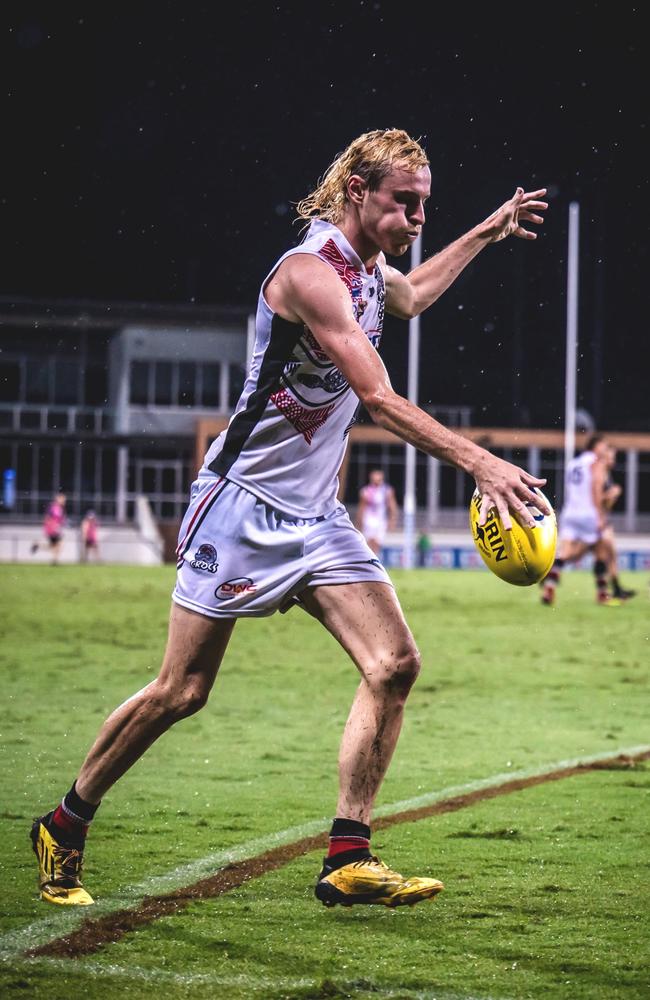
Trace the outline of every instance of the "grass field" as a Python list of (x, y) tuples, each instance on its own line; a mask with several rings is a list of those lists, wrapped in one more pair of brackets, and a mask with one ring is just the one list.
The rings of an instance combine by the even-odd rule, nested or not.
[[(650, 765), (610, 766), (470, 804), (464, 809), (378, 830), (372, 845), (395, 869), (440, 877), (447, 887), (435, 902), (392, 911), (379, 907), (326, 910), (312, 898), (321, 849), (213, 898), (192, 901), (180, 912), (154, 920), (89, 955), (76, 958), (25, 958), (25, 951), (61, 937), (90, 918), (137, 906), (146, 895), (178, 891), (231, 862), (327, 829), (335, 803), (337, 745), (356, 683), (356, 673), (332, 639), (302, 612), (239, 623), (209, 706), (165, 735), (107, 796), (94, 825), (87, 853), (85, 882), (98, 901), (91, 911), (60, 912), (38, 901), (28, 830), (32, 816), (53, 807), (71, 782), (100, 722), (115, 705), (154, 677), (162, 653), (174, 570), (166, 568), (4, 566), (0, 571), (0, 613), (3, 707), (0, 742), (1, 834), (0, 994), (4, 997), (67, 998), (166, 997), (359, 998), (647, 998), (650, 994)], [(423, 656), (423, 671), (409, 701), (404, 731), (377, 806), (382, 815), (515, 776), (550, 771), (566, 762), (608, 757), (649, 746), (650, 623), (647, 574), (628, 578), (640, 595), (620, 608), (595, 607), (589, 574), (566, 573), (555, 609), (540, 607), (536, 590), (512, 588), (484, 572), (394, 572), (393, 577)]]

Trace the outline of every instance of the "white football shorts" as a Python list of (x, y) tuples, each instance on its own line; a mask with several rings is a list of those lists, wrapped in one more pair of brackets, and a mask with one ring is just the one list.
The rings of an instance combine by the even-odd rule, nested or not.
[(287, 610), (299, 600), (299, 595), (305, 588), (326, 584), (373, 582), (392, 584), (386, 571), (350, 519), (344, 505), (338, 504), (331, 514), (311, 519), (295, 519), (276, 511), (253, 494), (227, 479), (210, 475), (201, 477), (192, 485), (189, 505), (181, 526), (177, 551), (177, 578), (172, 598), (175, 603), (209, 617), (219, 618), (260, 617)]
[(387, 529), (387, 522), (385, 518), (370, 514), (365, 514), (362, 519), (362, 531), (365, 537), (372, 539), (380, 543), (384, 541)]
[(588, 514), (576, 515), (571, 514), (567, 515), (562, 514), (560, 518), (559, 533), (560, 540), (581, 542), (585, 544), (593, 545), (599, 540), (600, 536), (597, 521), (595, 515)]

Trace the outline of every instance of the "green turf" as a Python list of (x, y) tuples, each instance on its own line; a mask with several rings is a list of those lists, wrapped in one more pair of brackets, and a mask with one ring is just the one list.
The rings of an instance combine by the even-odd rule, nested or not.
[[(215, 996), (417, 995), (515, 997), (603, 997), (648, 995), (641, 971), (649, 934), (647, 809), (649, 775), (640, 770), (574, 778), (377, 835), (388, 861), (403, 870), (424, 871), (431, 865), (448, 886), (438, 902), (397, 914), (372, 909), (328, 912), (310, 899), (318, 858), (310, 857), (215, 901), (192, 905), (192, 911), (131, 935), (95, 959), (55, 968), (60, 996), (91, 995), (204, 995), (212, 976)], [(588, 574), (566, 573), (556, 609), (541, 608), (536, 590), (512, 588), (484, 573), (417, 572), (392, 574), (424, 659), (423, 671), (409, 701), (405, 728), (379, 803), (386, 804), (495, 775), (650, 742), (647, 714), (649, 643), (647, 574), (628, 578), (642, 593), (622, 608), (596, 608)], [(299, 610), (282, 617), (239, 623), (209, 707), (168, 734), (111, 792), (99, 813), (88, 852), (86, 881), (103, 906), (126, 904), (142, 879), (257, 837), (331, 815), (336, 794), (336, 748), (356, 682), (355, 672), (333, 640)], [(163, 650), (173, 571), (161, 567), (2, 567), (0, 578), (1, 653), (4, 702), (0, 742), (2, 796), (0, 813), (4, 950), (12, 951), (7, 933), (32, 926), (37, 941), (78, 921), (78, 914), (52, 912), (34, 896), (34, 867), (26, 836), (31, 816), (52, 806), (69, 785), (104, 714), (154, 676)], [(15, 953), (0, 975), (10, 995), (51, 996), (54, 966), (45, 961), (18, 964)], [(512, 830), (504, 836), (453, 836)], [(152, 982), (132, 967), (155, 971)]]

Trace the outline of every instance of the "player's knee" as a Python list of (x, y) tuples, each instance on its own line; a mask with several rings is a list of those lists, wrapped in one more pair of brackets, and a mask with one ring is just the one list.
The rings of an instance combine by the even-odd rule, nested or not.
[(179, 692), (176, 705), (176, 709), (179, 718), (186, 718), (198, 712), (207, 702), (209, 693), (209, 689), (204, 685), (198, 682), (187, 683)]
[(196, 713), (206, 704), (208, 698), (209, 690), (198, 681), (193, 680), (181, 686), (159, 685), (152, 693), (152, 699), (157, 706), (158, 714), (168, 718), (170, 724), (179, 721)]
[(384, 682), (385, 689), (389, 696), (402, 701), (406, 699), (419, 674), (421, 665), (421, 658), (418, 650), (415, 646), (411, 646), (396, 657), (391, 670), (386, 676)]

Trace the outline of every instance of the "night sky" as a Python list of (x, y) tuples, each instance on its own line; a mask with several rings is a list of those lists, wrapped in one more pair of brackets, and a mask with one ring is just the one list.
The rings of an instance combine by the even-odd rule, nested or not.
[[(649, 281), (648, 100), (647, 49), (639, 13), (631, 5), (575, 4), (522, 18), (508, 5), (493, 5), (477, 18), (470, 5), (459, 6), (455, 24), (432, 4), (427, 22), (414, 4), (373, 2), (253, 4), (245, 0), (231, 6), (184, 3), (16, 6), (3, 20), (2, 242), (5, 249), (0, 295), (54, 300), (66, 298), (254, 306), (260, 282), (282, 251), (299, 240), (291, 206), (310, 189), (337, 153), (362, 130), (401, 126), (422, 140), (431, 160), (433, 185), (423, 243), (427, 255), (444, 246), (511, 196), (516, 186), (549, 188), (550, 204), (543, 233), (535, 244), (514, 240), (487, 248), (422, 320), (421, 402), (472, 405), (475, 423), (559, 426), (563, 423), (568, 203), (579, 200), (581, 213), (580, 337), (580, 401), (602, 428), (649, 430), (646, 289)], [(405, 391), (407, 324), (388, 321), (382, 351), (397, 390)]]

